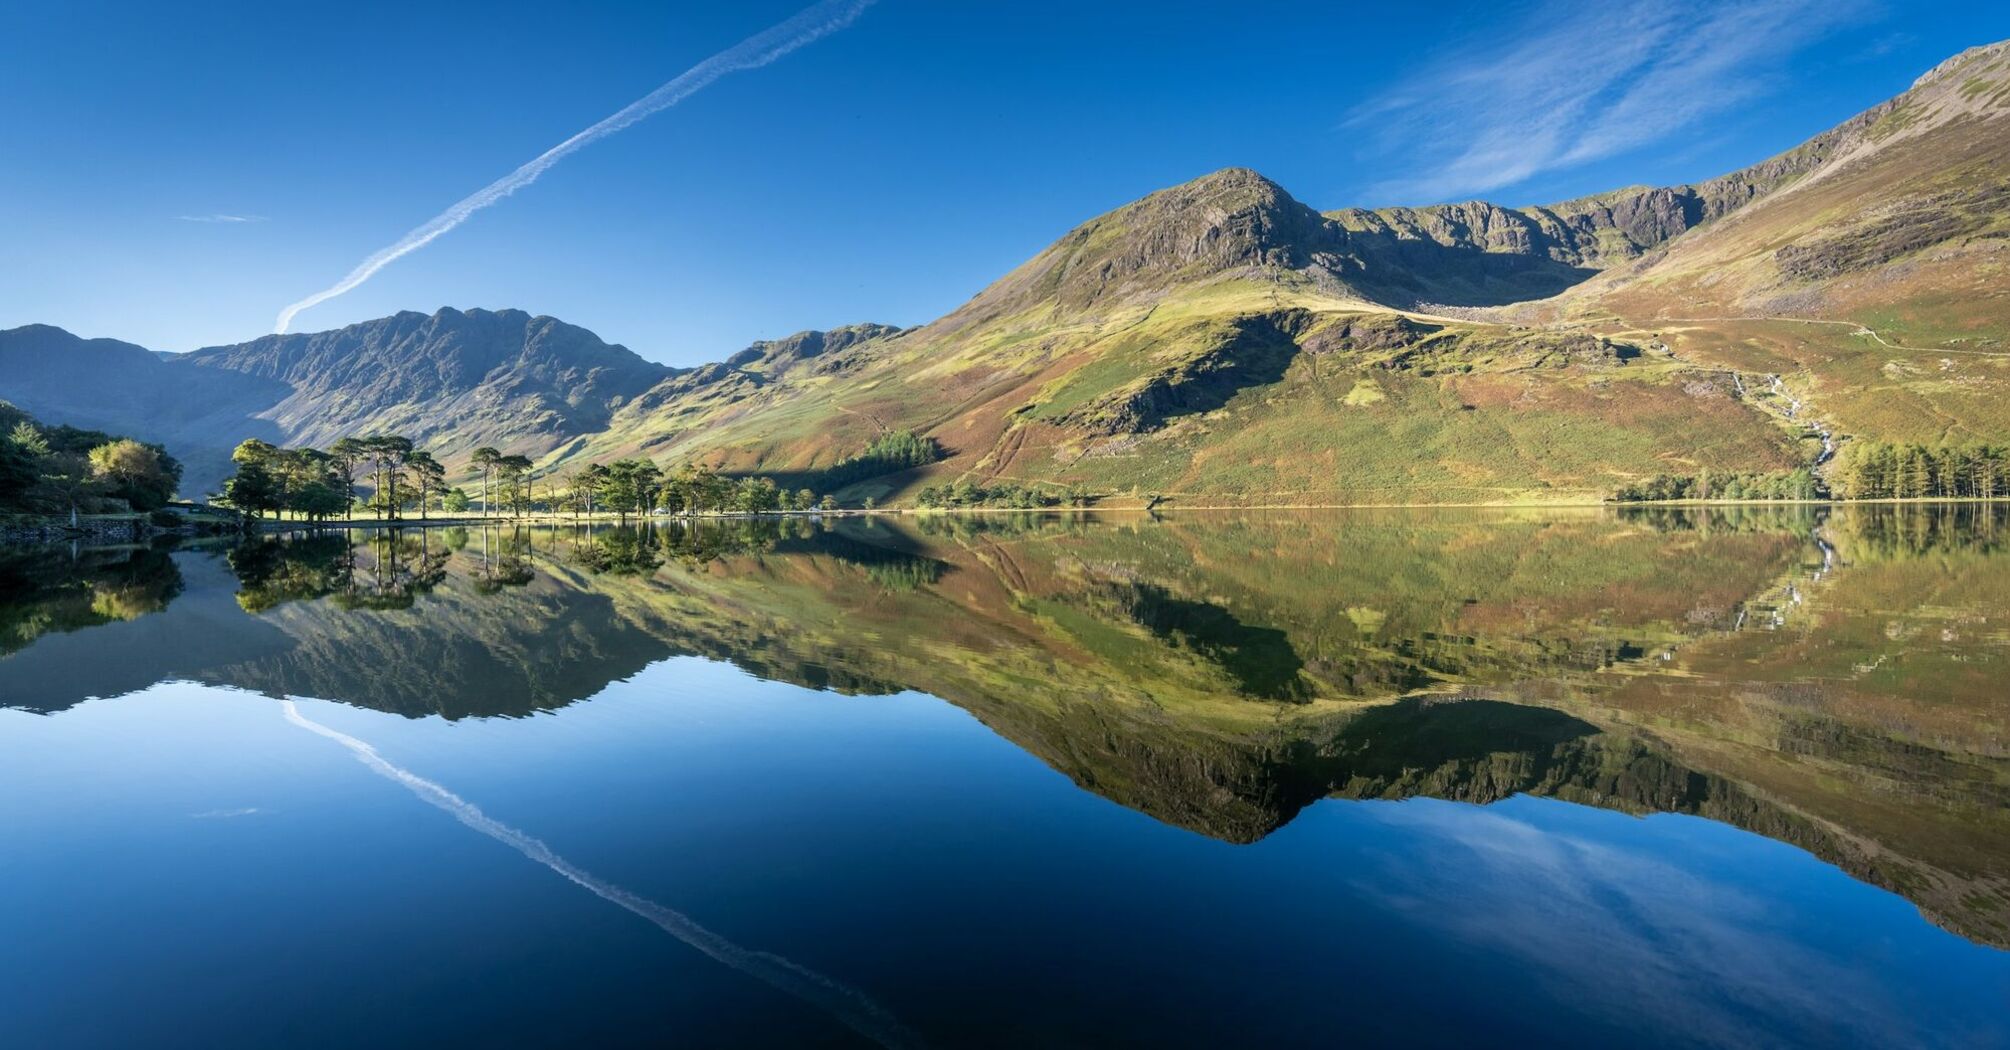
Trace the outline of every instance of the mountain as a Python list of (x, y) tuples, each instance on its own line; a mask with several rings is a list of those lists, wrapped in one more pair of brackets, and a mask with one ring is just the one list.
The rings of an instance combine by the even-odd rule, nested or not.
[(573, 325), (524, 312), (443, 309), (430, 316), (408, 312), (323, 333), (267, 336), (244, 344), (206, 348), (185, 354), (157, 354), (114, 340), (85, 340), (46, 325), (0, 331), (0, 388), (21, 407), (51, 421), (136, 434), (163, 443), (188, 466), (184, 486), (194, 494), (214, 489), (228, 472), (228, 450), (248, 437), (286, 444), (326, 445), (345, 435), (401, 432), (457, 461), (475, 446), (491, 443), (538, 455), (607, 424), (615, 408), (677, 373)]
[(228, 450), (244, 438), (283, 439), (280, 429), (257, 414), (288, 392), (281, 382), (235, 373), (219, 373), (192, 384), (182, 382), (169, 360), (133, 344), (107, 339), (84, 339), (45, 324), (0, 331), (0, 396), (46, 422), (130, 435), (162, 444), (184, 465), (183, 486), (186, 494), (211, 491), (228, 471)]
[(430, 316), (409, 312), (324, 333), (267, 336), (239, 345), (204, 348), (171, 360), (173, 366), (278, 381), (288, 395), (261, 413), (295, 442), (321, 445), (358, 432), (388, 431), (406, 434), (425, 446), (444, 436), (469, 445), (503, 443), (541, 454), (574, 435), (604, 428), (614, 408), (676, 372), (570, 324), (516, 310), (441, 310)]
[(824, 367), (844, 379), (788, 379), (717, 402), (704, 386), (616, 420), (581, 448), (589, 456), (643, 449), (738, 470), (809, 473), (856, 453), (880, 430), (909, 429), (935, 438), (947, 455), (942, 464), (855, 487), (853, 496), (902, 497), (929, 480), (1078, 485), (1108, 493), (1154, 493), (1193, 503), (1379, 503), (1593, 498), (1648, 474), (1765, 473), (1832, 467), (1835, 442), (1999, 443), (2010, 439), (2010, 393), (1999, 355), (2010, 328), (2010, 286), (2001, 281), (2010, 207), (2010, 43), (1968, 50), (1920, 79), (1912, 89), (1779, 156), (1697, 185), (1623, 190), (1539, 207), (1508, 208), (1483, 202), (1318, 214), (1257, 173), (1233, 168), (1156, 194), (1081, 225), (941, 321), (856, 347)]
[(161, 439), (202, 478), (204, 460), (247, 436), (318, 444), (347, 433), (405, 431), (454, 464), (479, 443), (535, 455), (548, 467), (639, 454), (811, 482), (893, 430), (932, 437), (943, 460), (899, 474), (847, 483), (846, 498), (908, 499), (928, 483), (1079, 486), (1116, 503), (1155, 496), (1198, 505), (1594, 500), (1648, 476), (1830, 471), (1851, 441), (1971, 444), (2010, 442), (2009, 287), (2001, 280), (2010, 230), (2010, 42), (1958, 54), (1894, 98), (1779, 156), (1696, 185), (1628, 188), (1555, 204), (1513, 208), (1485, 202), (1319, 213), (1254, 171), (1232, 168), (1159, 192), (1080, 225), (945, 317), (911, 330), (864, 324), (758, 344), (719, 363), (687, 370), (654, 365), (581, 329), (517, 311), (404, 314), (327, 333), (279, 336), (156, 359), (135, 347), (34, 327), (0, 334), (0, 395), (46, 417)]

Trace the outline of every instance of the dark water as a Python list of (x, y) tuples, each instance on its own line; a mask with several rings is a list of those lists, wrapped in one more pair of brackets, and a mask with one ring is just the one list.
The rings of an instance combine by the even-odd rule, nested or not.
[(2010, 1045), (2010, 524), (1999, 507), (1701, 512), (1463, 512), (1092, 520), (992, 518), (617, 529), (478, 529), (269, 539), (242, 546), (0, 553), (0, 1041), (18, 1046), (805, 1045)]

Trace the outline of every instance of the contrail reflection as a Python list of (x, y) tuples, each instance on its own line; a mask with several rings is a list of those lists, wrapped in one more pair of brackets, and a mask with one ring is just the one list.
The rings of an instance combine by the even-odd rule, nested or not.
[(445, 811), (464, 824), (512, 848), (586, 890), (649, 921), (681, 941), (724, 964), (820, 1008), (860, 1034), (887, 1047), (919, 1046), (919, 1038), (863, 993), (774, 954), (747, 949), (704, 928), (686, 916), (609, 883), (563, 859), (540, 840), (496, 820), (442, 786), (390, 763), (370, 744), (308, 719), (291, 699), (283, 701), (284, 716), (293, 724), (341, 744), (374, 772), (407, 788), (422, 800)]

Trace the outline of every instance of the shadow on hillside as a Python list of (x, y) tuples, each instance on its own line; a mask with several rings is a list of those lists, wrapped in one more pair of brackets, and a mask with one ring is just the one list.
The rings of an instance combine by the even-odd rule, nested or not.
[(1543, 255), (1483, 251), (1473, 248), (1445, 246), (1429, 240), (1399, 238), (1390, 234), (1354, 231), (1348, 235), (1363, 268), (1352, 280), (1380, 301), (1396, 307), (1415, 308), (1428, 304), (1469, 307), (1497, 306), (1554, 296), (1596, 275), (1600, 270), (1560, 262)]

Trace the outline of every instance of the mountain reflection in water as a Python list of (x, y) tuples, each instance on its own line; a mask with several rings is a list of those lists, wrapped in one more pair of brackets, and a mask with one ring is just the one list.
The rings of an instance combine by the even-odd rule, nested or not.
[(0, 704), (45, 713), (172, 679), (343, 703), (413, 717), (520, 717), (577, 703), (671, 655), (725, 660), (759, 677), (846, 694), (928, 693), (958, 706), (1084, 788), (1162, 821), (1233, 843), (1257, 842), (1317, 800), (1429, 797), (1484, 804), (1524, 793), (1629, 813), (1691, 813), (1793, 844), (1914, 902), (1932, 921), (1981, 944), (2010, 945), (2010, 767), (2001, 679), (2010, 640), (2010, 565), (2004, 507), (1942, 506), (1544, 512), (1462, 511), (1114, 519), (989, 516), (677, 523), (632, 527), (467, 527), (285, 535), (229, 545), (21, 552), (0, 556)]

